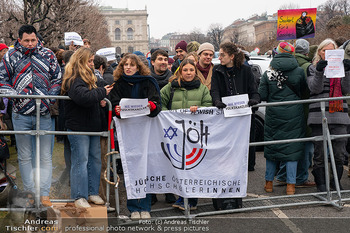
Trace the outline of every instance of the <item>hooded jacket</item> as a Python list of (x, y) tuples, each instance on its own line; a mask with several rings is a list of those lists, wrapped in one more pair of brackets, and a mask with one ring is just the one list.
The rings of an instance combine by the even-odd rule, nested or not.
[[(269, 102), (277, 102), (297, 100), (301, 100), (302, 93), (307, 92), (307, 86), (303, 69), (299, 67), (297, 62), (293, 55), (286, 53), (282, 53), (276, 55), (271, 62), (271, 69), (275, 71), (281, 71), (286, 78), (287, 76), (287, 81), (282, 82), (281, 88), (279, 88), (276, 81), (270, 80), (269, 70), (264, 73), (260, 83), (259, 90), (261, 100)], [(264, 134), (264, 141), (280, 140), (287, 139), (301, 138), (305, 136), (305, 120), (303, 106), (302, 104), (295, 104), (291, 105), (283, 105), (266, 107)], [(284, 144), (280, 144), (268, 145), (264, 147), (264, 155), (266, 159), (281, 161), (298, 161), (304, 154), (304, 143), (286, 143)], [(294, 89), (293, 91), (290, 86)]]
[[(27, 48), (23, 46), (17, 41), (14, 46), (14, 49), (9, 50), (5, 55), (2, 62), (0, 64), (0, 88), (5, 89), (4, 93), (19, 95), (59, 95), (62, 81), (60, 68), (54, 53), (50, 50), (43, 47), (42, 43), (38, 41), (37, 46), (32, 49)], [(13, 111), (20, 114), (27, 115), (36, 115), (35, 104), (35, 99), (22, 99), (14, 98)], [(41, 99), (40, 114), (43, 115), (49, 114), (50, 105), (54, 104), (55, 100)]]

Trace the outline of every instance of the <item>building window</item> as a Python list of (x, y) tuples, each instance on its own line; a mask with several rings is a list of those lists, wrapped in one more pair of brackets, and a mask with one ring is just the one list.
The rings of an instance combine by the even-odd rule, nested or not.
[(134, 52), (134, 48), (130, 46), (128, 48), (128, 53), (133, 53)]
[(120, 47), (116, 47), (116, 54), (121, 54), (121, 48)]
[(119, 20), (115, 20), (115, 24), (118, 25), (120, 24)]
[(132, 28), (128, 28), (127, 31), (127, 36), (128, 40), (133, 40), (133, 29)]
[(121, 40), (121, 30), (118, 28), (116, 28), (115, 31), (115, 40)]
[(132, 20), (128, 20), (128, 24), (131, 25), (132, 24)]

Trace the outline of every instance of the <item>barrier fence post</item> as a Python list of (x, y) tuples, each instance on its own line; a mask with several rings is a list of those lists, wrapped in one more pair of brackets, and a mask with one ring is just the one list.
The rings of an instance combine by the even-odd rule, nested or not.
[(36, 128), (35, 132), (36, 146), (36, 158), (35, 165), (36, 163), (35, 176), (35, 186), (36, 184), (35, 202), (36, 208), (39, 208), (40, 206), (40, 111), (41, 99), (35, 99), (36, 105)]

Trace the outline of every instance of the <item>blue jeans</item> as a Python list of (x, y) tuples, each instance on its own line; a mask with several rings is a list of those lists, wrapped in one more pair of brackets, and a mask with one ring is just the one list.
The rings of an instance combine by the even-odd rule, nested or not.
[[(304, 156), (302, 159), (298, 160), (297, 170), (296, 179), (296, 183), (297, 185), (301, 185), (307, 181), (309, 175), (308, 170), (311, 164), (314, 151), (314, 147), (313, 142), (306, 142), (305, 145), (305, 149)], [(285, 162), (281, 162), (280, 164), (280, 168), (276, 176), (276, 179), (280, 181), (286, 181), (286, 167)]]
[(151, 210), (151, 194), (146, 194), (146, 197), (141, 199), (133, 199), (127, 200), (127, 206), (128, 210), (132, 213), (133, 212), (138, 212), (145, 211), (150, 212)]
[[(76, 199), (83, 198), (88, 199), (88, 196), (93, 195), (99, 195), (99, 190), (101, 167), (101, 159), (100, 136), (74, 135), (68, 135), (69, 140), (71, 148), (71, 166), (70, 175), (71, 197), (72, 199)], [(71, 132), (73, 131), (68, 129), (67, 131)]]
[[(16, 137), (18, 158), (19, 167), (23, 183), (24, 189), (30, 191), (35, 192), (35, 184), (34, 177), (36, 166), (36, 147), (35, 136), (30, 135), (16, 134), (15, 137)], [(40, 196), (49, 196), (50, 189), (51, 185), (52, 171), (52, 135), (41, 135), (40, 138)], [(12, 113), (12, 120), (15, 132), (16, 131), (36, 130), (36, 115), (25, 115), (14, 113)], [(52, 123), (50, 114), (40, 116), (40, 129), (50, 131), (52, 128)]]
[[(296, 179), (297, 163), (299, 162), (295, 161), (288, 161), (284, 162), (286, 166), (287, 180), (285, 181), (289, 184), (294, 184), (296, 183)], [(274, 179), (276, 168), (278, 162), (266, 159), (266, 167), (265, 180), (268, 181), (273, 181)]]

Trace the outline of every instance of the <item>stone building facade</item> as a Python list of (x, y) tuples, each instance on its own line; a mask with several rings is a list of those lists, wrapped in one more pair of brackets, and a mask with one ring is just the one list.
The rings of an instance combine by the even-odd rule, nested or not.
[(108, 26), (108, 31), (112, 46), (116, 48), (117, 55), (118, 54), (130, 52), (131, 53), (135, 51), (140, 51), (146, 54), (149, 50), (149, 28), (147, 22), (147, 9), (143, 10), (130, 10), (126, 8), (114, 8), (107, 6), (109, 7), (100, 7), (100, 11), (102, 15), (104, 15), (106, 22)]

